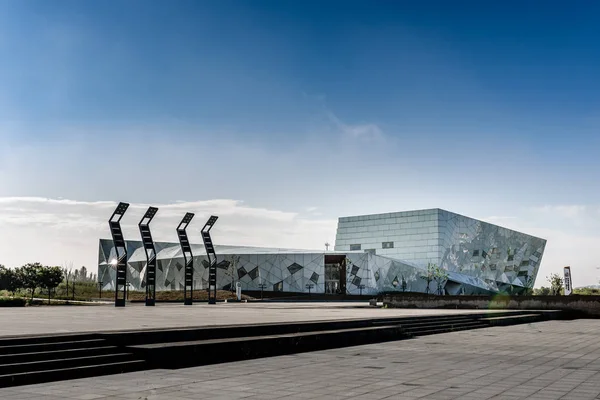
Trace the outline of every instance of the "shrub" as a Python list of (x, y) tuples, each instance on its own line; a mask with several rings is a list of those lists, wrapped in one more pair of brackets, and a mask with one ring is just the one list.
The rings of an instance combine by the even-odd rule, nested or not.
[(23, 307), (27, 305), (27, 300), (23, 298), (0, 298), (0, 307)]

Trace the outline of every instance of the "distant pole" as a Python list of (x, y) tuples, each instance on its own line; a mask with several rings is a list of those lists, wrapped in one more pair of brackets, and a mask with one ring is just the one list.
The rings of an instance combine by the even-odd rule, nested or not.
[(266, 284), (265, 284), (261, 282), (259, 285), (259, 287), (261, 290), (261, 300), (263, 300), (263, 291), (266, 287)]
[(311, 290), (314, 286), (315, 285), (311, 283), (307, 283), (305, 286), (305, 288), (307, 288), (309, 292), (309, 297), (311, 293)]

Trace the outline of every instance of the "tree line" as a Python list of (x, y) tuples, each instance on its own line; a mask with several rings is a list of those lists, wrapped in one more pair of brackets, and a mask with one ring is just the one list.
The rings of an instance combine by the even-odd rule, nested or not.
[(69, 282), (75, 282), (96, 283), (96, 275), (91, 273), (89, 275), (85, 266), (83, 266), (79, 269), (73, 269), (57, 266), (45, 266), (37, 262), (35, 263), (29, 263), (17, 268), (10, 269), (0, 264), (0, 290), (5, 290), (9, 292), (14, 296), (21, 291), (26, 291), (33, 300), (36, 289), (46, 289), (48, 293), (49, 300), (52, 293), (64, 280), (68, 289)]

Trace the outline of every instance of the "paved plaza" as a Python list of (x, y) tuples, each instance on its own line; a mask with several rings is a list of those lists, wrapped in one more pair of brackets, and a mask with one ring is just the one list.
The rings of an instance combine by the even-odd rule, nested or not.
[(159, 370), (19, 387), (0, 390), (0, 399), (32, 400), (36, 399), (123, 400), (244, 399), (248, 400), (289, 399), (427, 399), (503, 400), (516, 399), (597, 399), (600, 394), (600, 320), (577, 320), (573, 321), (553, 321), (504, 327), (497, 327), (420, 337), (415, 339), (216, 365), (177, 370)]
[(0, 308), (0, 321), (11, 321), (0, 325), (0, 336), (27, 335), (37, 335), (47, 333), (59, 333), (90, 332), (179, 327), (189, 327), (267, 323), (280, 323), (305, 321), (355, 319), (479, 313), (483, 310), (434, 310), (412, 309), (387, 309), (370, 307), (367, 302), (343, 302), (337, 303), (321, 302), (287, 303), (266, 303), (219, 303), (215, 305), (200, 303), (190, 306), (175, 304), (159, 304), (154, 307), (147, 307), (142, 304), (133, 304), (123, 308), (116, 308), (110, 305), (86, 306), (66, 306), (11, 308)]

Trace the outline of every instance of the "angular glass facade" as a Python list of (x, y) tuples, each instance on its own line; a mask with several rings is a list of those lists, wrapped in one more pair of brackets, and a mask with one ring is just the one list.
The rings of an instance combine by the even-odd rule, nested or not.
[(520, 291), (527, 287), (532, 287), (535, 280), (546, 244), (545, 240), (481, 221), (439, 209), (431, 209), (405, 212), (339, 218), (335, 247), (335, 251), (348, 251), (354, 248), (375, 249), (376, 254), (411, 263), (423, 269), (431, 262), (448, 271), (450, 278), (445, 290), (450, 293), (460, 293), (473, 290), (468, 286), (478, 287), (487, 291)]
[[(519, 292), (533, 285), (540, 264), (546, 241), (535, 237), (439, 209), (339, 218), (334, 252), (227, 246), (215, 246), (218, 259), (218, 289), (228, 289), (240, 281), (243, 290), (259, 290), (262, 282), (265, 291), (325, 293), (374, 294), (385, 291), (436, 292), (436, 284), (431, 282), (428, 290), (426, 281), (422, 278), (428, 263), (434, 263), (448, 271), (448, 280), (443, 283), (444, 292), (450, 294), (482, 294), (500, 292)], [(157, 255), (156, 290), (183, 290), (183, 257), (179, 243), (155, 243)], [(127, 278), (131, 290), (144, 290), (146, 259), (141, 241), (126, 241), (129, 258)], [(107, 290), (114, 288), (115, 270), (112, 260), (115, 256), (112, 240), (101, 239), (99, 249), (99, 279)], [(203, 245), (193, 245), (194, 263), (194, 286), (196, 290), (206, 289), (208, 280), (207, 262)]]

